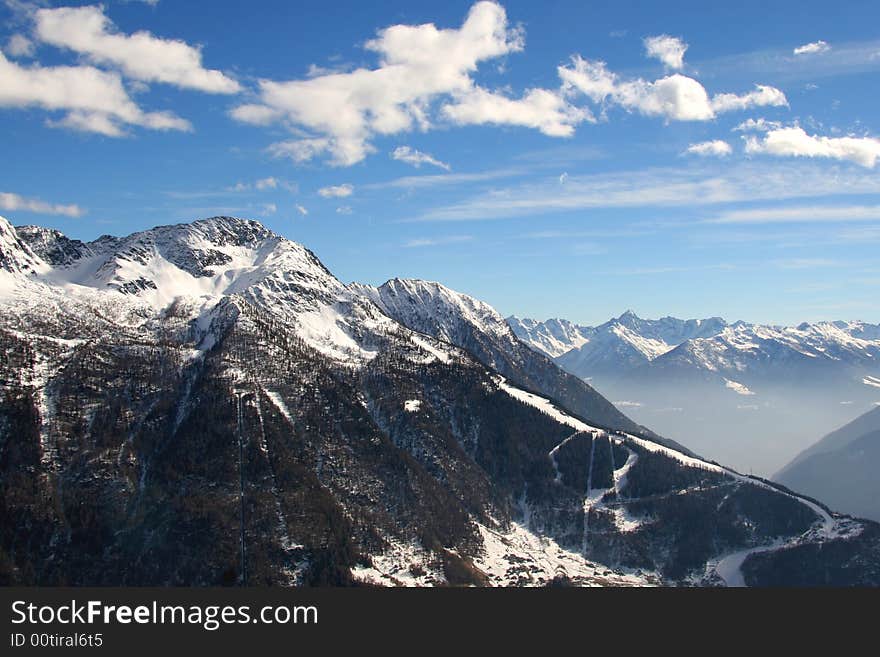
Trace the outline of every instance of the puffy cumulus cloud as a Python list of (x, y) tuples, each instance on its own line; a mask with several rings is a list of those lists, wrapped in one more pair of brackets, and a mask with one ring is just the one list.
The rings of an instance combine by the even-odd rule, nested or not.
[(29, 57), (33, 56), (35, 49), (34, 43), (24, 35), (20, 34), (13, 34), (8, 40), (5, 49), (6, 52), (14, 57)]
[(729, 143), (722, 140), (711, 140), (692, 144), (686, 149), (685, 153), (703, 156), (711, 156), (722, 157), (732, 154), (732, 148)]
[(205, 69), (202, 64), (202, 56), (199, 49), (179, 40), (162, 39), (144, 31), (128, 34), (118, 33), (113, 23), (105, 16), (103, 6), (81, 6), (37, 10), (34, 15), (35, 26), (34, 33), (39, 40), (57, 47), (69, 49), (84, 56), (93, 63), (118, 67), (127, 77), (146, 82), (159, 82), (209, 93), (233, 94), (240, 91), (240, 84), (220, 71)]
[(822, 53), (831, 50), (831, 46), (826, 42), (822, 40), (809, 43), (794, 48), (793, 53), (795, 55), (805, 55)]
[(406, 163), (418, 168), (423, 164), (434, 166), (448, 171), (452, 171), (450, 165), (441, 161), (430, 155), (408, 146), (399, 146), (391, 154), (392, 159)]
[(379, 57), (379, 66), (325, 74), (289, 81), (259, 80), (259, 101), (238, 106), (231, 113), (236, 120), (254, 124), (287, 123), (309, 133), (306, 137), (278, 143), (270, 147), (270, 152), (301, 162), (320, 156), (328, 156), (332, 164), (345, 166), (359, 162), (374, 150), (370, 140), (377, 135), (391, 135), (431, 127), (431, 105), (442, 98), (446, 103), (442, 115), (454, 123), (508, 123), (533, 127), (553, 136), (571, 134), (571, 121), (582, 114), (566, 107), (563, 99), (552, 91), (532, 90), (521, 99), (514, 100), (477, 87), (472, 77), (480, 63), (522, 50), (524, 46), (522, 30), (509, 26), (505, 9), (495, 2), (482, 1), (473, 5), (460, 28), (439, 29), (433, 24), (391, 26), (381, 31), (364, 46)]
[(828, 158), (853, 162), (866, 168), (873, 168), (880, 157), (880, 139), (868, 137), (856, 137), (850, 136), (836, 138), (809, 134), (799, 126), (769, 130), (762, 138), (751, 136), (746, 138), (746, 152), (767, 154), (779, 156), (821, 158)]
[(353, 213), (353, 209), (349, 206), (341, 206), (336, 208), (336, 213), (342, 215), (350, 215)]
[(0, 107), (15, 108), (39, 107), (51, 111), (65, 111), (66, 115), (59, 120), (50, 120), (50, 125), (118, 137), (125, 134), (124, 125), (139, 126), (154, 130), (191, 130), (189, 122), (170, 112), (145, 112), (128, 95), (118, 74), (100, 70), (89, 66), (75, 66), (43, 67), (39, 65), (23, 66), (10, 61), (0, 52)]
[(498, 93), (477, 87), (463, 94), (454, 102), (443, 107), (441, 112), (452, 122), (459, 125), (476, 125), (489, 124), (523, 126), (536, 129), (546, 135), (556, 137), (567, 137), (573, 134), (576, 125), (586, 120), (593, 120), (592, 114), (588, 110), (575, 107), (565, 100), (562, 95), (553, 91), (539, 88), (528, 90), (521, 99), (512, 99)]
[(788, 101), (783, 92), (771, 86), (763, 85), (757, 85), (753, 91), (740, 95), (729, 93), (723, 93), (715, 95), (712, 100), (713, 110), (718, 113), (733, 111), (738, 111), (761, 106), (788, 106)]
[(695, 79), (679, 74), (673, 74), (651, 82), (640, 78), (626, 80), (609, 70), (604, 62), (584, 59), (576, 54), (569, 64), (558, 67), (558, 73), (563, 82), (563, 89), (569, 94), (581, 93), (597, 104), (620, 106), (629, 111), (636, 111), (647, 116), (659, 116), (668, 120), (685, 121), (700, 121), (711, 120), (719, 113), (767, 105), (787, 105), (786, 97), (780, 90), (759, 84), (754, 91), (742, 95), (723, 93), (710, 98), (704, 87)]
[(663, 35), (647, 37), (643, 41), (647, 56), (658, 59), (668, 68), (676, 70), (682, 69), (684, 64), (684, 55), (689, 46), (679, 38), (663, 34)]
[(68, 205), (58, 204), (53, 204), (39, 199), (23, 197), (17, 194), (8, 192), (0, 192), (0, 209), (7, 211), (18, 211), (31, 212), (41, 214), (46, 214), (61, 215), (71, 217), (79, 217), (85, 214), (85, 211), (77, 205), (72, 204)]
[(324, 187), (318, 190), (319, 195), (325, 198), (344, 198), (352, 195), (354, 191), (354, 187), (350, 184), (347, 183), (336, 186), (330, 186)]

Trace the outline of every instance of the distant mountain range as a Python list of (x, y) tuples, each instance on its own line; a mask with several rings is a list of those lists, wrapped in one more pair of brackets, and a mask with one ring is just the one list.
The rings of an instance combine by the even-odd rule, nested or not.
[(822, 499), (834, 508), (852, 514), (880, 521), (880, 426), (880, 405), (839, 429), (829, 434), (796, 457), (793, 461), (774, 476), (775, 480), (794, 490)]
[(682, 320), (670, 317), (648, 321), (628, 312), (597, 327), (580, 326), (559, 318), (542, 322), (511, 317), (507, 320), (517, 336), (537, 350), (553, 358), (563, 368), (589, 382), (638, 420), (712, 458), (767, 475), (779, 469), (812, 441), (880, 401), (880, 326), (855, 321), (804, 323), (792, 328), (725, 321), (720, 318)]
[(137, 585), (682, 585), (797, 584), (880, 585), (880, 525), (833, 512), (819, 502), (697, 456), (629, 419), (590, 385), (524, 344), (489, 305), (435, 283), (395, 279), (379, 287), (342, 283), (307, 249), (251, 220), (217, 217), (84, 243), (43, 227), (16, 227), (0, 219), (0, 584)]

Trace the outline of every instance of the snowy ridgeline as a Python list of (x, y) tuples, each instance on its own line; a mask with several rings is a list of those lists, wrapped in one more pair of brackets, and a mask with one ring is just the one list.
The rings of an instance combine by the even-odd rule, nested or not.
[[(98, 582), (96, 572), (62, 570), (74, 562), (63, 533), (72, 521), (92, 552), (106, 555), (101, 578), (150, 583), (158, 567), (169, 583), (216, 583), (247, 576), (236, 571), (240, 553), (253, 555), (248, 575), (283, 584), (348, 583), (353, 579), (391, 585), (469, 584), (543, 585), (558, 581), (591, 586), (734, 581), (748, 555), (828, 542), (860, 531), (813, 503), (651, 439), (591, 388), (524, 346), (492, 307), (433, 282), (394, 280), (379, 288), (341, 284), (308, 250), (244, 219), (218, 218), (84, 244), (44, 229), (15, 229), (0, 220), (0, 334), (3, 386), (17, 405), (5, 409), (0, 428), (38, 441), (9, 467), (40, 474), (21, 516), (44, 550), (33, 558), (57, 565), (42, 581)], [(37, 508), (49, 519), (72, 498), (92, 510), (43, 523), (27, 515)], [(153, 540), (169, 527), (202, 527), (185, 540)], [(144, 519), (143, 536), (113, 524), (130, 512)], [(742, 397), (752, 390), (731, 378), (727, 387)], [(752, 518), (750, 508), (756, 504), (774, 510)], [(60, 499), (59, 507), (39, 507), (46, 499)], [(35, 572), (33, 564), (21, 563), (18, 573)], [(187, 482), (185, 504), (181, 499), (181, 473)], [(678, 507), (684, 499), (691, 514), (683, 517)], [(642, 347), (659, 352), (658, 338)], [(712, 533), (690, 538), (711, 523)]]

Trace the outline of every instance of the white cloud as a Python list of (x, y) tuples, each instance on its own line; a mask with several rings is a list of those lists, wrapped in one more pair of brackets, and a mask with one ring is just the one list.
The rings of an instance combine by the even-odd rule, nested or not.
[(636, 170), (586, 175), (570, 175), (564, 186), (554, 176), (537, 182), (530, 179), (501, 188), (494, 185), (463, 200), (432, 208), (410, 221), (459, 221), (482, 220), (578, 211), (594, 208), (658, 207), (689, 207), (719, 205), (731, 203), (880, 194), (880, 178), (874, 173), (807, 162), (779, 163), (750, 162), (746, 160), (723, 165), (710, 162), (699, 166)]
[(679, 70), (683, 68), (683, 61), (688, 45), (679, 38), (665, 35), (646, 37), (643, 42), (645, 47), (647, 56), (655, 58), (659, 60), (669, 69)]
[(719, 94), (710, 99), (704, 87), (695, 79), (679, 74), (674, 74), (651, 82), (640, 78), (625, 80), (609, 70), (604, 62), (587, 60), (575, 55), (568, 66), (559, 66), (558, 72), (565, 88), (570, 94), (582, 93), (595, 103), (618, 105), (629, 111), (636, 111), (647, 116), (662, 116), (668, 120), (687, 121), (704, 121), (713, 119), (719, 113), (767, 105), (787, 105), (785, 94), (773, 87), (758, 85), (755, 90), (743, 95), (728, 93)]
[(275, 214), (277, 210), (276, 204), (272, 203), (263, 204), (261, 208), (261, 215), (265, 216), (268, 215)]
[(593, 120), (592, 114), (588, 110), (576, 107), (567, 102), (560, 93), (540, 88), (530, 89), (519, 99), (512, 99), (498, 93), (489, 91), (480, 87), (476, 87), (457, 97), (453, 103), (445, 105), (441, 112), (456, 125), (479, 125), (488, 124), (520, 126), (536, 129), (546, 135), (554, 137), (568, 137), (573, 134), (576, 125), (586, 120)]
[(345, 215), (349, 215), (353, 213), (352, 207), (348, 206), (341, 206), (336, 208), (336, 213), (338, 214)]
[[(273, 143), (267, 149), (272, 156), (278, 158), (288, 158), (297, 163), (305, 162), (326, 151), (330, 146), (330, 140), (322, 138), (309, 138), (305, 139), (291, 140)], [(242, 108), (236, 108), (235, 113)]]
[(769, 224), (802, 223), (827, 223), (873, 221), (880, 221), (880, 206), (848, 205), (850, 206), (814, 206), (755, 208), (726, 211), (714, 218), (707, 221), (707, 223), (727, 224)]
[(763, 118), (754, 119), (750, 118), (740, 123), (732, 129), (732, 131), (751, 132), (765, 132), (782, 127), (782, 123), (775, 121), (769, 121)]
[(71, 217), (79, 217), (86, 213), (82, 208), (74, 204), (66, 205), (49, 203), (39, 199), (23, 197), (14, 193), (4, 192), (0, 192), (0, 209), (7, 211), (16, 211), (31, 212), (41, 214), (61, 215)]
[(731, 154), (732, 150), (731, 145), (722, 140), (714, 140), (691, 144), (686, 150), (686, 153), (704, 156), (716, 156), (723, 157)]
[(205, 69), (202, 65), (202, 55), (199, 49), (179, 40), (161, 39), (144, 30), (130, 35), (117, 32), (115, 25), (106, 17), (102, 6), (87, 6), (36, 10), (34, 35), (43, 42), (79, 53), (94, 63), (119, 67), (126, 76), (146, 82), (160, 82), (210, 93), (232, 94), (240, 91), (240, 85), (220, 71)]
[(831, 46), (826, 42), (820, 39), (819, 41), (808, 43), (795, 48), (792, 53), (795, 55), (805, 55), (823, 53), (831, 50)]
[(34, 54), (35, 48), (33, 42), (25, 36), (21, 34), (14, 34), (8, 39), (5, 51), (9, 54), (15, 57), (30, 57)]
[(364, 186), (371, 189), (398, 188), (424, 188), (446, 186), (462, 186), (507, 178), (525, 176), (530, 170), (525, 167), (510, 167), (471, 173), (454, 173), (408, 176), (396, 178), (388, 181), (368, 184)]
[(756, 85), (755, 90), (742, 95), (727, 93), (718, 94), (713, 97), (712, 102), (713, 110), (719, 113), (742, 110), (760, 106), (787, 106), (788, 102), (783, 92), (773, 87), (765, 85)]
[(325, 198), (344, 198), (352, 195), (354, 188), (351, 184), (340, 184), (342, 185), (324, 187), (318, 190), (319, 195)]
[(420, 238), (407, 241), (403, 246), (406, 248), (421, 248), (435, 246), (439, 246), (467, 242), (473, 240), (472, 236), (466, 235), (451, 236), (436, 238)]
[(278, 189), (280, 186), (289, 191), (297, 191), (298, 185), (295, 183), (269, 176), (265, 178), (259, 179), (252, 183), (246, 182), (238, 182), (227, 191), (238, 192), (246, 192), (254, 190), (259, 191), (264, 191)]
[(825, 258), (790, 258), (792, 259), (775, 260), (772, 264), (779, 269), (790, 270), (812, 269), (816, 268), (839, 267), (844, 264), (842, 262)]
[(564, 185), (570, 175), (566, 172), (563, 172), (559, 177), (559, 181), (560, 185)]
[(303, 216), (307, 216), (309, 213), (307, 209), (303, 206), (298, 204), (294, 206), (296, 207), (295, 208), (298, 213)]
[(825, 158), (850, 161), (867, 168), (873, 168), (880, 156), (880, 139), (868, 137), (843, 137), (835, 138), (808, 134), (801, 127), (788, 127), (769, 131), (762, 139), (751, 137), (746, 138), (746, 152), (796, 157)]
[(0, 52), (0, 107), (16, 108), (39, 107), (48, 110), (59, 110), (68, 112), (65, 117), (49, 124), (113, 136), (120, 136), (124, 134), (121, 124), (135, 125), (157, 130), (191, 130), (191, 124), (171, 112), (145, 112), (129, 97), (118, 74), (104, 71), (88, 66), (62, 67), (22, 66), (8, 60)]
[(392, 159), (404, 162), (418, 168), (423, 164), (428, 164), (448, 171), (452, 171), (450, 165), (439, 160), (428, 154), (412, 148), (408, 146), (398, 146), (391, 154)]
[[(364, 46), (379, 56), (379, 66), (283, 82), (263, 79), (259, 83), (259, 102), (243, 105), (233, 110), (232, 115), (236, 120), (263, 125), (275, 122), (287, 123), (312, 133), (305, 138), (277, 144), (271, 150), (300, 162), (321, 155), (328, 155), (332, 164), (346, 166), (360, 161), (374, 150), (370, 142), (374, 136), (398, 134), (431, 126), (429, 115), (431, 103), (444, 96), (452, 96), (455, 101), (449, 115), (463, 122), (476, 120), (478, 116), (473, 110), (474, 100), (483, 96), (471, 77), (481, 62), (523, 50), (522, 30), (509, 27), (505, 10), (495, 2), (478, 2), (472, 6), (462, 26), (457, 29), (439, 29), (433, 24), (395, 25), (382, 30)], [(508, 104), (495, 101), (490, 109), (495, 113), (489, 120), (511, 119), (552, 132), (561, 132), (558, 121), (543, 121), (533, 116), (525, 119)], [(541, 98), (532, 97), (522, 101), (533, 113)]]

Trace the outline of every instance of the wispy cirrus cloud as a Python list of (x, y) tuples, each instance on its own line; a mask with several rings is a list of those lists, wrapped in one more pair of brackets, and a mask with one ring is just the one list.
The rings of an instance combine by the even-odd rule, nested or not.
[(392, 159), (406, 163), (418, 168), (423, 164), (429, 165), (449, 171), (451, 171), (450, 165), (437, 159), (431, 155), (408, 146), (398, 146), (391, 154)]
[(739, 209), (726, 211), (714, 218), (706, 220), (706, 223), (723, 224), (770, 224), (803, 223), (831, 223), (873, 221), (880, 221), (880, 206), (851, 205), (843, 206), (834, 206), (814, 205), (808, 206), (760, 208)]
[(468, 173), (456, 173), (404, 176), (386, 181), (366, 184), (362, 187), (366, 189), (409, 188), (414, 189), (453, 186), (460, 186), (518, 177), (527, 175), (532, 171), (532, 167), (504, 167), (500, 168)]
[(852, 169), (822, 166), (807, 162), (795, 164), (773, 164), (744, 162), (722, 168), (717, 165), (683, 168), (659, 168), (598, 174), (570, 176), (564, 185), (559, 185), (557, 179), (548, 177), (538, 182), (528, 181), (502, 188), (494, 188), (457, 202), (431, 208), (410, 221), (461, 221), (494, 219), (552, 212), (567, 212), (595, 208), (613, 208), (705, 206), (769, 200), (773, 201), (806, 198), (836, 197), (880, 193), (880, 178), (870, 173)]
[(469, 235), (453, 235), (452, 236), (425, 238), (418, 238), (409, 240), (402, 245), (406, 248), (421, 248), (457, 244), (472, 241), (473, 237)]
[(281, 189), (294, 193), (298, 192), (299, 188), (298, 183), (272, 176), (262, 178), (251, 182), (239, 181), (227, 191), (238, 192), (250, 192), (254, 191), (259, 192), (269, 191)]

